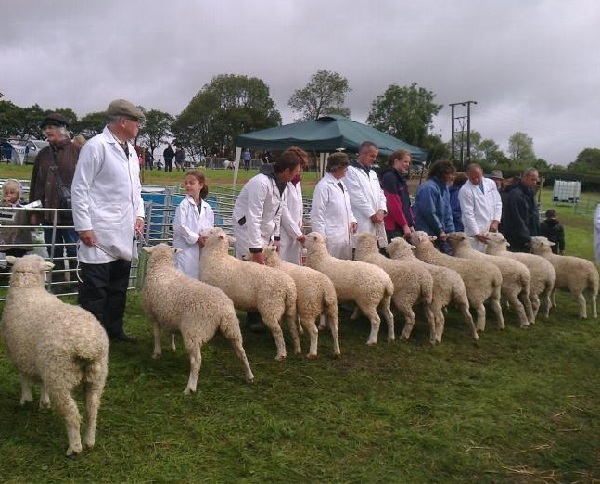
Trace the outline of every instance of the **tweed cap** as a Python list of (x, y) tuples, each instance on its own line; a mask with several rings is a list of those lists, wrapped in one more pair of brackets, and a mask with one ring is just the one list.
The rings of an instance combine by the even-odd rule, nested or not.
[(130, 102), (126, 100), (122, 99), (118, 99), (110, 102), (110, 103), (106, 112), (106, 116), (122, 117), (130, 119), (135, 121), (142, 122), (145, 120), (145, 115), (140, 109)]
[(504, 179), (502, 171), (498, 170), (492, 170), (490, 174), (490, 178), (495, 179), (499, 179), (503, 180)]
[(56, 112), (49, 112), (40, 123), (40, 127), (43, 129), (48, 126), (68, 127), (70, 123), (69, 119)]

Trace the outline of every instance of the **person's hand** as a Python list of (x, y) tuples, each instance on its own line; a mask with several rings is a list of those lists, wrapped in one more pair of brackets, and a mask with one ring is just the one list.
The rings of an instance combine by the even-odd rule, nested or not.
[(490, 225), (489, 230), (489, 232), (498, 232), (499, 224), (499, 222), (494, 220)]
[(438, 236), (438, 239), (442, 241), (446, 241), (447, 237), (447, 235), (446, 233), (442, 231)]
[(205, 236), (199, 236), (197, 242), (197, 243), (201, 248), (205, 246), (206, 238)]
[(136, 234), (143, 234), (144, 226), (144, 219), (140, 217), (137, 217), (135, 222), (134, 229)]
[(378, 210), (377, 212), (370, 217), (371, 221), (375, 224), (382, 223), (384, 219), (385, 212), (382, 210)]
[[(272, 246), (276, 248), (277, 252), (279, 252), (279, 249), (281, 245), (280, 240), (273, 240), (271, 244)], [(264, 258), (263, 261), (264, 263)]]
[(407, 225), (406, 224), (403, 228), (403, 237), (406, 239), (410, 238), (411, 235), (414, 230), (413, 228)]
[(356, 234), (357, 232), (358, 227), (358, 223), (356, 222), (351, 222), (350, 226), (350, 230), (352, 234)]
[(82, 231), (78, 233), (80, 239), (84, 245), (92, 247), (96, 242), (95, 234), (93, 230), (85, 230), (87, 231)]
[(483, 234), (476, 234), (475, 237), (478, 241), (482, 243), (487, 244), (488, 239), (487, 235)]
[(302, 244), (304, 244), (305, 240), (305, 235), (301, 235), (296, 237), (296, 240)]
[(265, 260), (263, 252), (262, 251), (260, 252), (253, 252), (252, 251), (250, 260), (253, 262), (255, 262), (263, 265), (265, 264)]

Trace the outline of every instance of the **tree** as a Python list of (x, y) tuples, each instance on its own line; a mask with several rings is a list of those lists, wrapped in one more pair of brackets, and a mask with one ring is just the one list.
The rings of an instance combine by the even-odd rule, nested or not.
[(516, 132), (509, 138), (508, 147), (508, 151), (509, 155), (512, 160), (520, 161), (525, 164), (535, 162), (536, 158), (533, 149), (533, 139), (526, 134), (521, 132)]
[(235, 138), (240, 134), (276, 126), (281, 124), (281, 117), (269, 92), (269, 88), (262, 80), (241, 75), (222, 74), (215, 77), (199, 91), (172, 124), (172, 132), (181, 144), (190, 148), (193, 153), (221, 153), (234, 146)]
[(106, 125), (106, 116), (105, 112), (102, 111), (98, 112), (87, 113), (84, 117), (72, 126), (72, 130), (76, 133), (80, 133), (89, 138), (97, 134), (101, 133)]
[(139, 133), (138, 138), (145, 140), (150, 149), (151, 153), (162, 143), (167, 141), (167, 139), (171, 134), (171, 125), (174, 120), (173, 116), (168, 113), (156, 109), (145, 111), (145, 122)]
[(421, 147), (428, 152), (427, 163), (431, 163), (440, 159), (449, 159), (451, 156), (451, 150), (448, 144), (444, 143), (439, 135), (429, 134), (424, 138)]
[(568, 171), (585, 172), (600, 172), (600, 149), (596, 148), (584, 148), (578, 155), (575, 161), (574, 161), (568, 165)]
[(414, 83), (409, 86), (390, 85), (383, 95), (378, 96), (372, 104), (371, 110), (367, 119), (367, 123), (382, 131), (413, 145), (422, 146), (432, 124), (433, 117), (438, 114), (442, 106), (434, 103), (434, 93), (423, 88)]
[(349, 109), (343, 106), (346, 96), (351, 90), (347, 79), (338, 73), (325, 70), (318, 70), (311, 78), (308, 84), (303, 88), (296, 90), (288, 101), (288, 105), (295, 111), (301, 114), (300, 120), (313, 120), (325, 115), (336, 114), (344, 116), (349, 118), (351, 113)]
[(21, 108), (9, 101), (0, 101), (0, 136), (8, 138), (12, 137), (24, 140), (34, 138), (38, 138), (42, 135), (40, 125), (44, 116), (44, 112), (39, 105), (35, 104), (29, 108)]

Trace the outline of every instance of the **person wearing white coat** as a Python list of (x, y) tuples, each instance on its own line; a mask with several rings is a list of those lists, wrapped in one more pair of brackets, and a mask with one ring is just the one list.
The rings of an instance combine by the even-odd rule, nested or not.
[(175, 254), (174, 262), (177, 270), (195, 279), (199, 279), (201, 270), (200, 263), (200, 257), (204, 239), (201, 239), (200, 232), (204, 229), (214, 227), (214, 213), (210, 205), (204, 199), (208, 193), (208, 187), (205, 183), (205, 178), (202, 172), (193, 171), (186, 174), (184, 181), (186, 196), (176, 208), (173, 226), (173, 247), (183, 250)]
[(123, 332), (123, 317), (132, 259), (137, 257), (135, 238), (136, 233), (142, 233), (144, 225), (144, 205), (142, 200), (138, 158), (130, 140), (135, 138), (145, 115), (136, 106), (124, 99), (111, 102), (106, 113), (107, 125), (102, 133), (95, 136), (84, 145), (80, 154), (71, 186), (72, 208), (75, 229), (79, 236), (78, 256), (81, 278), (78, 297), (79, 304), (94, 315), (105, 328), (110, 338), (128, 342), (136, 340)]
[(303, 212), (303, 205), (300, 181), (300, 174), (291, 181), (287, 184), (286, 195), (286, 207), (282, 214), (281, 223), (279, 256), (280, 254), (281, 259), (299, 265), (301, 261), (302, 244), (297, 240), (302, 236)]
[(314, 190), (313, 195), (311, 213), (311, 225), (312, 231), (317, 232), (326, 237), (326, 246), (330, 255), (339, 259), (352, 260), (352, 235), (356, 232), (357, 223), (352, 211), (348, 191), (342, 180), (348, 168), (349, 162), (348, 156), (343, 153), (334, 153), (328, 157), (325, 176), (319, 181)]
[(378, 237), (378, 244), (380, 248), (387, 247), (387, 238), (384, 223), (384, 217), (387, 212), (387, 205), (384, 193), (380, 186), (376, 172), (371, 168), (378, 156), (378, 148), (374, 143), (367, 141), (360, 145), (357, 160), (351, 163), (343, 180), (345, 185), (348, 189), (352, 210), (358, 224), (358, 233), (368, 232), (374, 234)]
[(465, 234), (473, 238), (472, 247), (480, 252), (486, 252), (486, 233), (491, 232), (497, 232), (502, 214), (502, 201), (495, 182), (490, 179), (483, 177), (482, 169), (476, 162), (467, 166), (466, 174), (469, 180), (461, 187), (458, 195)]

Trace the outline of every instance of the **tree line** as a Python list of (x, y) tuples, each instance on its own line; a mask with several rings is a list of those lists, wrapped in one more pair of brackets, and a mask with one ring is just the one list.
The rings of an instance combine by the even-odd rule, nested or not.
[[(192, 154), (229, 156), (239, 134), (281, 125), (282, 119), (270, 94), (269, 86), (259, 78), (230, 74), (219, 74), (203, 86), (179, 115), (175, 116), (161, 110), (141, 108), (146, 113), (146, 121), (139, 134), (137, 142), (153, 150), (163, 143), (174, 138), (178, 144), (186, 147)], [(439, 135), (432, 134), (432, 121), (443, 106), (435, 103), (435, 93), (414, 83), (407, 86), (392, 84), (373, 101), (366, 122), (377, 129), (428, 151), (428, 161), (452, 157), (461, 169), (466, 159), (479, 162), (485, 167), (517, 171), (528, 166), (534, 166), (540, 170), (563, 169), (535, 156), (532, 138), (521, 132), (514, 133), (508, 140), (508, 150), (505, 154), (493, 139), (485, 139), (478, 131), (471, 131), (468, 141), (464, 132), (454, 136), (454, 151), (451, 141), (443, 141)], [(295, 90), (287, 102), (297, 116), (296, 121), (309, 120), (328, 115), (351, 116), (351, 110), (344, 104), (351, 89), (348, 80), (337, 72), (318, 70), (304, 87)], [(43, 109), (37, 104), (27, 108), (19, 107), (8, 101), (0, 101), (0, 138), (32, 139), (41, 137), (39, 122), (48, 111), (55, 111), (72, 120), (71, 131), (90, 137), (101, 132), (105, 125), (104, 112), (91, 112), (79, 119), (71, 108)], [(600, 171), (600, 148), (585, 148), (566, 169), (583, 173)]]

